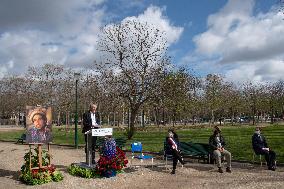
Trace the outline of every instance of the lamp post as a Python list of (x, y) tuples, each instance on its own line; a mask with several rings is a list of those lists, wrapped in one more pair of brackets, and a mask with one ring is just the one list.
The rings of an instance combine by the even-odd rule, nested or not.
[(78, 82), (80, 77), (80, 73), (74, 73), (75, 83), (75, 105), (76, 103), (75, 108), (75, 147), (77, 150), (78, 146), (78, 92), (77, 87), (78, 89)]

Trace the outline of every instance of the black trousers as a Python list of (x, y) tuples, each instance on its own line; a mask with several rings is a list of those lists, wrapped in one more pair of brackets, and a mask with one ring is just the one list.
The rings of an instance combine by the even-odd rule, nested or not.
[(179, 151), (173, 149), (172, 151), (173, 157), (173, 168), (175, 171), (177, 164), (177, 162), (180, 161), (183, 165), (184, 163), (181, 156)]
[(262, 150), (264, 151), (262, 151), (259, 153), (257, 154), (265, 155), (265, 157), (267, 164), (268, 167), (273, 167), (275, 166), (276, 154), (275, 152), (270, 150), (271, 151)]
[[(91, 143), (92, 149), (92, 158), (91, 158), (93, 162), (94, 165), (95, 161), (95, 149), (97, 138), (97, 136), (91, 136), (92, 138), (92, 145)], [(87, 153), (87, 136), (85, 133), (84, 137), (85, 135), (85, 153)]]

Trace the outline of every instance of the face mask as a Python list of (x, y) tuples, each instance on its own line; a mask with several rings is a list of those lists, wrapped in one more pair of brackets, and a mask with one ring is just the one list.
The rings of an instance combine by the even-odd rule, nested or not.
[(259, 130), (254, 132), (257, 133), (255, 134), (260, 135), (260, 131)]

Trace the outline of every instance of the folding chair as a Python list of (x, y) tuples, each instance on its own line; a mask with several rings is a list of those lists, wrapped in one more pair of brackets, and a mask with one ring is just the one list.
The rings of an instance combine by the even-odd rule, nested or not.
[(165, 164), (165, 168), (168, 169), (168, 160), (172, 160), (173, 156), (170, 148), (168, 144), (167, 145), (167, 141), (164, 141), (164, 160), (166, 161)]
[[(256, 158), (255, 157), (259, 156), (259, 161), (261, 166), (261, 168), (263, 163), (262, 160), (262, 155), (260, 154), (256, 154), (253, 150), (253, 163), (254, 165), (256, 161), (255, 160)], [(267, 165), (266, 161), (265, 162)]]
[[(141, 163), (143, 163), (143, 160), (150, 159), (151, 159), (152, 163), (152, 169), (153, 167), (153, 156), (148, 155), (144, 155), (142, 152), (142, 143), (140, 142), (134, 142), (132, 143), (131, 144), (131, 153), (132, 151), (131, 166), (132, 164), (132, 160), (135, 158), (140, 159)], [(137, 153), (138, 153), (138, 155), (134, 155)]]

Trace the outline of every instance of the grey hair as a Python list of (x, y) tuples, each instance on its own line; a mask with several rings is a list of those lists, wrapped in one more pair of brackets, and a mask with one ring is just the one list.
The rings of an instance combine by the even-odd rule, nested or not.
[(90, 103), (89, 108), (93, 108), (91, 107), (96, 106), (97, 109), (97, 103)]

